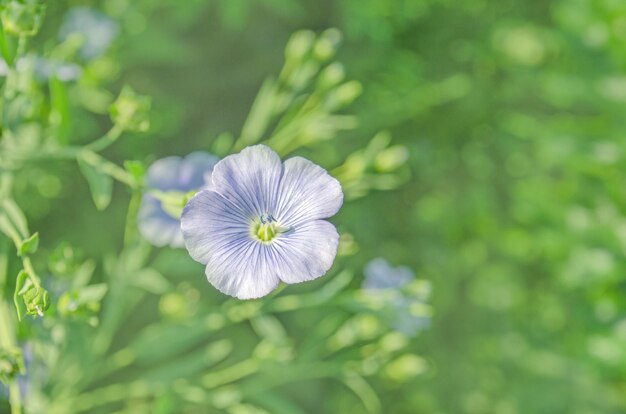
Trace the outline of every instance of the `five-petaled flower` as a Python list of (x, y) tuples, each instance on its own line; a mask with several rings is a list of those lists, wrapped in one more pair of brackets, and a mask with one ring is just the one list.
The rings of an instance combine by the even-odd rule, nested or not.
[(210, 181), (211, 171), (219, 159), (215, 156), (204, 152), (194, 152), (183, 158), (175, 156), (168, 157), (155, 161), (148, 169), (146, 177), (146, 185), (148, 192), (143, 196), (139, 211), (138, 223), (141, 235), (152, 244), (159, 247), (167, 246), (174, 247), (183, 247), (184, 243), (180, 227), (180, 215), (188, 195), (204, 188)]
[(301, 157), (290, 158), (283, 163), (272, 149), (263, 145), (256, 145), (221, 160), (214, 168), (210, 186), (196, 194), (186, 205), (181, 218), (181, 226), (186, 246), (192, 258), (206, 266), (206, 278), (221, 292), (242, 299), (258, 298), (269, 294), (282, 281), (289, 284), (311, 280), (322, 276), (330, 269), (336, 255), (339, 237), (334, 225), (322, 219), (335, 215), (344, 201), (340, 183), (319, 166)]
[(370, 261), (364, 269), (365, 277), (362, 286), (363, 290), (369, 295), (374, 296), (381, 300), (384, 305), (381, 314), (396, 330), (408, 336), (413, 336), (430, 326), (430, 307), (425, 303), (430, 294), (430, 282), (416, 279), (412, 270), (405, 266), (392, 267), (384, 258), (377, 258)]

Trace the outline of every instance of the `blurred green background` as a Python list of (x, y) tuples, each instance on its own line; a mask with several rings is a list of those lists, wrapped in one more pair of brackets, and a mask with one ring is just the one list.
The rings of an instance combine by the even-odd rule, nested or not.
[[(380, 396), (383, 413), (554, 414), (626, 413), (626, 238), (626, 191), (626, 2), (619, 0), (488, 1), (414, 0), (113, 0), (101, 2), (49, 1), (46, 20), (34, 43), (43, 49), (56, 42), (58, 29), (68, 8), (87, 4), (112, 16), (121, 28), (109, 54), (90, 70), (102, 72), (101, 82), (117, 91), (124, 82), (153, 99), (152, 132), (126, 138), (106, 152), (116, 163), (126, 159), (150, 160), (210, 148), (223, 130), (237, 135), (263, 80), (281, 71), (284, 45), (295, 30), (338, 28), (344, 37), (336, 59), (344, 64), (348, 78), (360, 80), (364, 93), (347, 111), (358, 117), (358, 127), (300, 152), (330, 170), (382, 130), (409, 149), (410, 173), (394, 191), (375, 191), (347, 203), (334, 221), (358, 243), (358, 253), (341, 259), (344, 266), (356, 270), (352, 287), (360, 286), (363, 266), (375, 256), (412, 267), (418, 277), (432, 281), (434, 315), (430, 326), (409, 347), (426, 361), (427, 370), (403, 383), (376, 376), (372, 385)], [(37, 178), (29, 179), (17, 197), (45, 245), (54, 246), (64, 239), (92, 257), (119, 250), (129, 196), (122, 188), (116, 188), (111, 208), (96, 214), (83, 180), (78, 180), (74, 166), (53, 164), (62, 185), (52, 196), (29, 202)], [(278, 390), (305, 413), (362, 412), (357, 399), (328, 380), (279, 386)], [(158, 269), (196, 287), (203, 302), (223, 300), (204, 280), (201, 267), (186, 262), (174, 271), (177, 255), (165, 252), (157, 259)], [(290, 323), (295, 342), (305, 341), (309, 328), (330, 317), (331, 310), (301, 311)], [(156, 319), (157, 297), (132, 310), (133, 325), (126, 328), (128, 336), (145, 321)], [(107, 124), (75, 114), (73, 128), (87, 136)], [(226, 332), (236, 345), (254, 340), (244, 329)], [(32, 169), (30, 178), (42, 172)]]

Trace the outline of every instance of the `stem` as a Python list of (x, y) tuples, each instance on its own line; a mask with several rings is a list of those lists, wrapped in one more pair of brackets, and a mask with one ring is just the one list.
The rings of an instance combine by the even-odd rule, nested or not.
[[(15, 331), (13, 323), (13, 317), (12, 312), (9, 312), (8, 307), (3, 297), (0, 297), (0, 345), (6, 349), (10, 349), (16, 347)], [(20, 392), (19, 385), (15, 380), (9, 385), (11, 412), (13, 414), (22, 414), (22, 397)]]
[(131, 199), (129, 203), (126, 219), (125, 229), (124, 234), (124, 244), (129, 245), (133, 244), (137, 238), (137, 219), (142, 195), (140, 191), (135, 190), (132, 193)]
[(117, 165), (94, 152), (88, 149), (85, 149), (78, 154), (85, 162), (96, 168), (115, 179), (127, 185), (131, 188), (136, 188), (137, 184), (133, 176), (125, 170)]
[(159, 388), (142, 381), (134, 381), (136, 382), (121, 384), (115, 384), (100, 388), (90, 392), (82, 394), (75, 399), (72, 405), (74, 412), (83, 412), (90, 411), (96, 407), (133, 398), (137, 399), (157, 395), (163, 391)]
[(27, 41), (27, 37), (24, 35), (20, 35), (18, 39), (17, 49), (16, 51), (15, 60), (15, 64), (17, 64), (17, 59), (18, 61), (19, 57), (23, 56), (26, 50)]
[(41, 288), (40, 280), (32, 265), (32, 263), (29, 257), (23, 257), (22, 262), (24, 269), (28, 275), (31, 281), (37, 288)]
[(202, 380), (202, 385), (208, 389), (213, 389), (218, 387), (218, 386), (233, 382), (258, 372), (259, 368), (259, 363), (254, 359), (247, 359), (221, 370), (212, 372), (204, 376)]
[(119, 124), (115, 124), (105, 135), (89, 144), (85, 148), (95, 152), (98, 152), (103, 150), (112, 144), (122, 135), (123, 129)]
[(10, 398), (11, 414), (22, 414), (22, 403), (21, 399), (22, 399), (21, 393), (19, 388), (19, 384), (14, 380), (13, 383), (9, 386)]

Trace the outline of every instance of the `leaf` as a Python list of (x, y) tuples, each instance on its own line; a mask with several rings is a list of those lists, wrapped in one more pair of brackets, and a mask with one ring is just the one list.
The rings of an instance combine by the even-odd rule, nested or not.
[(256, 393), (248, 397), (248, 399), (275, 414), (305, 414), (305, 411), (300, 408), (299, 406), (288, 399), (283, 397), (268, 390), (263, 390), (265, 391)]
[(28, 238), (22, 241), (22, 242), (18, 249), (18, 254), (21, 256), (32, 254), (36, 252), (38, 248), (39, 244), (39, 237), (37, 232)]
[(93, 200), (97, 209), (101, 211), (105, 209), (110, 203), (112, 197), (113, 185), (113, 179), (109, 176), (97, 169), (89, 163), (82, 156), (77, 158), (78, 165), (83, 175), (86, 179), (90, 188)]
[(381, 404), (377, 394), (376, 393), (365, 379), (359, 375), (353, 372), (351, 372), (342, 379), (346, 386), (352, 390), (362, 402), (368, 413), (372, 414), (381, 413)]
[(106, 294), (108, 290), (107, 284), (103, 283), (98, 283), (100, 284), (95, 284), (83, 287), (79, 291), (79, 296), (81, 301), (84, 302), (92, 301), (93, 302), (100, 302)]
[(67, 90), (65, 84), (59, 80), (56, 76), (52, 76), (49, 83), (50, 88), (51, 102), (50, 123), (54, 126), (56, 130), (54, 135), (58, 143), (62, 145), (68, 145), (72, 127)]
[(3, 200), (2, 205), (2, 209), (5, 212), (8, 219), (13, 226), (18, 232), (21, 238), (27, 238), (29, 234), (27, 223), (25, 216), (17, 204), (11, 199), (8, 198)]
[(16, 280), (16, 284), (13, 298), (17, 313), (18, 320), (21, 321), (26, 311), (26, 308), (23, 300), (20, 300), (20, 295), (23, 293), (22, 290), (28, 277), (28, 273), (23, 270), (21, 270), (18, 275)]
[(160, 295), (166, 292), (170, 289), (170, 283), (160, 273), (155, 270), (150, 268), (146, 268), (137, 272), (132, 279), (132, 284), (148, 292), (156, 295)]
[(5, 61), (9, 65), (13, 65), (13, 59), (5, 33), (4, 29), (2, 25), (2, 22), (0, 20), (0, 53)]

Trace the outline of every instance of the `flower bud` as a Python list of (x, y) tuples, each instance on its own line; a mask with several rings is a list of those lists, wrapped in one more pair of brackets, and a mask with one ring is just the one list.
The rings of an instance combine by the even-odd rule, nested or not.
[(316, 35), (311, 31), (307, 30), (303, 30), (294, 33), (289, 40), (285, 49), (285, 60), (295, 62), (301, 62), (310, 51)]
[(150, 125), (149, 115), (151, 106), (151, 98), (147, 96), (136, 94), (132, 88), (125, 85), (120, 94), (114, 103), (110, 106), (110, 115), (113, 122), (123, 128), (124, 130), (136, 132), (144, 132), (148, 130)]
[(407, 148), (403, 146), (399, 145), (395, 145), (388, 148), (381, 152), (376, 156), (374, 164), (376, 169), (381, 172), (391, 172), (399, 168), (406, 163), (409, 155)]
[(341, 41), (342, 37), (341, 32), (337, 29), (332, 28), (328, 29), (321, 34), (315, 43), (313, 49), (313, 53), (316, 59), (323, 62), (330, 60), (334, 56)]
[(320, 88), (324, 90), (334, 87), (339, 84), (344, 80), (345, 76), (345, 70), (342, 64), (334, 62), (322, 70), (319, 76), (318, 84)]
[(17, 348), (12, 348), (10, 349), (0, 349), (0, 382), (7, 384), (15, 378), (18, 374), (22, 374), (24, 371), (24, 362), (22, 352)]
[[(26, 315), (34, 315), (43, 316), (44, 312), (49, 308), (49, 295), (46, 289), (36, 286), (32, 285), (26, 287), (26, 289), (22, 295), (24, 303), (26, 307)], [(30, 281), (26, 283), (28, 285)]]
[(36, 0), (19, 1), (15, 0), (5, 3), (0, 6), (0, 15), (3, 27), (5, 31), (17, 36), (32, 36), (36, 35), (40, 28), (45, 10), (45, 5)]

